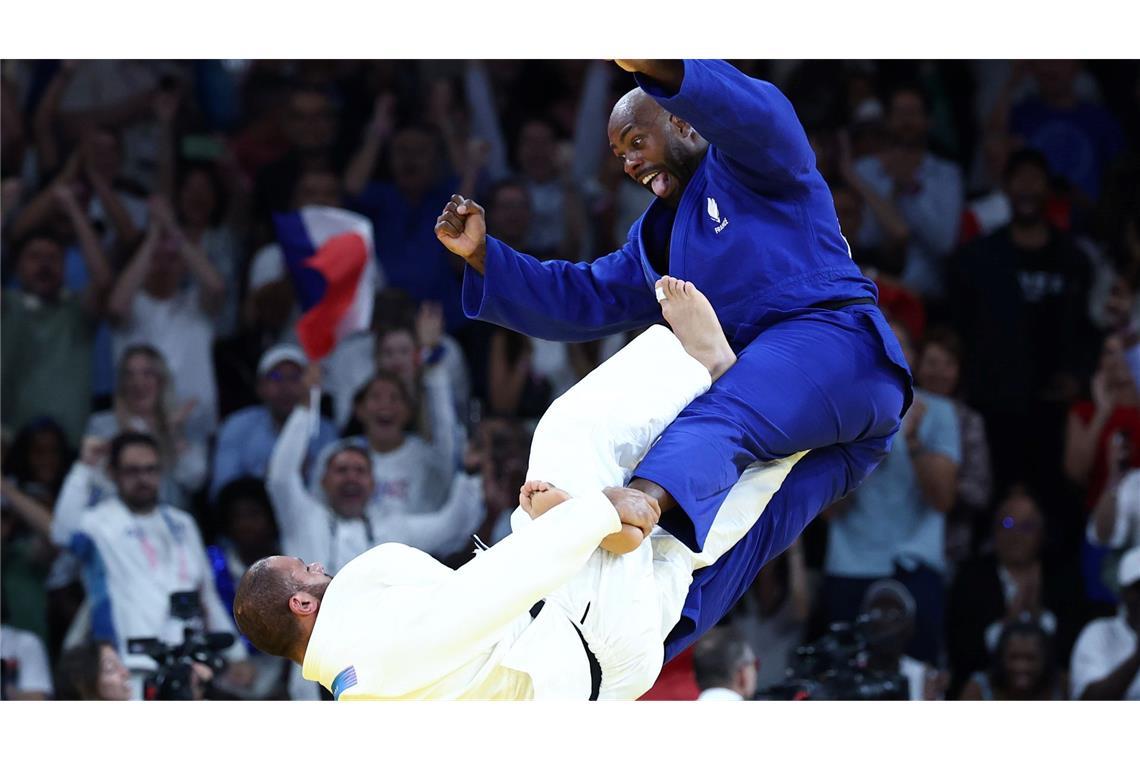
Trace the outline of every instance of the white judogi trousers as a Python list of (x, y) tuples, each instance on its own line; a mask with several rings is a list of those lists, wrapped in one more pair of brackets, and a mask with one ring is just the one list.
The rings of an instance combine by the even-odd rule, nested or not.
[[(751, 465), (725, 499), (701, 553), (695, 553), (659, 526), (638, 549), (622, 556), (598, 549), (578, 575), (546, 599), (572, 619), (598, 659), (603, 674), (599, 699), (635, 699), (653, 686), (663, 663), (665, 638), (678, 621), (695, 570), (712, 564), (750, 530), (792, 467), (806, 451), (784, 459)], [(677, 338), (664, 326), (653, 326), (555, 401), (540, 421), (534, 435), (527, 479), (545, 480), (575, 497), (629, 482), (632, 472), (664, 430), (691, 401), (710, 387), (710, 375), (702, 365), (686, 353)], [(512, 516), (512, 528), (523, 531), (530, 518), (520, 507)]]

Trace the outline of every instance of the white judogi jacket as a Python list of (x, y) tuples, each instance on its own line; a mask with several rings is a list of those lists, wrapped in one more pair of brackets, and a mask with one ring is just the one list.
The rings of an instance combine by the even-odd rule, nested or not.
[(455, 572), (413, 548), (395, 544), (380, 545), (343, 567), (327, 588), (304, 660), (304, 677), (319, 681), (339, 699), (584, 698), (589, 692), (588, 660), (569, 619), (555, 609), (532, 620), (528, 612), (534, 603), (576, 575), (604, 537), (621, 529), (617, 511), (602, 493), (566, 501)]

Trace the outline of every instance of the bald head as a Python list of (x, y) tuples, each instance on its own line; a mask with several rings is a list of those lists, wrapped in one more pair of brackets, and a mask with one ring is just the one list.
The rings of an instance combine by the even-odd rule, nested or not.
[(611, 150), (622, 161), (625, 173), (670, 206), (676, 207), (686, 186), (707, 150), (708, 143), (684, 120), (668, 112), (653, 98), (640, 89), (634, 89), (624, 95), (614, 106), (608, 124), (608, 133)]

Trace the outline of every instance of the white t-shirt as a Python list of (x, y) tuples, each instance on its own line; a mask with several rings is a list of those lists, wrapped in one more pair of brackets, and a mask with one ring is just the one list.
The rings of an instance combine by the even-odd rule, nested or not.
[(150, 344), (161, 352), (166, 361), (173, 380), (176, 398), (180, 404), (190, 399), (197, 399), (197, 404), (187, 424), (188, 432), (213, 434), (217, 426), (217, 393), (212, 348), (214, 333), (213, 319), (201, 309), (198, 288), (192, 284), (168, 300), (158, 300), (141, 290), (135, 296), (128, 321), (113, 333), (116, 363), (126, 348), (136, 344)]
[[(1128, 473), (1118, 485), (1116, 501), (1116, 515), (1111, 534), (1106, 545), (1113, 549), (1124, 549), (1135, 546), (1140, 546), (1140, 468)], [(1094, 545), (1101, 545), (1096, 535), (1094, 518), (1090, 518), (1087, 530), (1087, 540)]]
[(27, 631), (6, 626), (0, 626), (0, 658), (6, 662), (10, 661), (15, 663), (17, 670), (17, 680), (11, 687), (20, 692), (44, 692), (49, 698), (54, 691), (45, 647), (36, 635)]
[[(1070, 674), (1070, 699), (1078, 699), (1089, 684), (1104, 678), (1137, 650), (1137, 633), (1128, 625), (1123, 612), (1114, 617), (1094, 620), (1087, 625), (1079, 636), (1072, 652)], [(1125, 694), (1125, 700), (1140, 700), (1140, 672), (1133, 679)]]
[[(154, 668), (154, 662), (144, 655), (126, 654), (128, 639), (155, 637), (174, 645), (182, 642), (184, 622), (171, 616), (171, 594), (177, 592), (199, 592), (205, 630), (237, 634), (230, 612), (222, 603), (215, 587), (213, 573), (195, 522), (189, 514), (167, 506), (159, 506), (147, 514), (133, 513), (117, 498), (110, 498), (81, 514), (71, 545), (84, 565), (84, 582), (92, 609), (94, 634), (114, 638), (127, 666), (134, 669)], [(227, 658), (245, 660), (246, 653), (239, 640), (227, 652)]]

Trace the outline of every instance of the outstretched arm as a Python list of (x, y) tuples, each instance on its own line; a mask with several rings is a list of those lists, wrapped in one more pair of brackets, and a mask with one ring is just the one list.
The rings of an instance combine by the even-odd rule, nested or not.
[(462, 298), (466, 315), (536, 337), (559, 341), (591, 340), (659, 321), (661, 312), (646, 278), (635, 243), (629, 240), (623, 248), (591, 263), (572, 264), (565, 261), (540, 262), (487, 235), (483, 208), (471, 200), (457, 195), (446, 205), (435, 226), (436, 236), (449, 250), (466, 260)]
[[(492, 644), (503, 628), (562, 585), (582, 568), (604, 537), (621, 529), (622, 520), (644, 524), (647, 534), (658, 517), (647, 502), (637, 505), (619, 501), (616, 505), (605, 495), (596, 492), (563, 503), (479, 555), (448, 577), (405, 618), (417, 622), (399, 633), (392, 652), (394, 658), (405, 656), (419, 660), (423, 652), (432, 652), (430, 664), (422, 663), (416, 676), (417, 681), (451, 672), (469, 657), (471, 650)], [(407, 690), (399, 683), (391, 685), (391, 693), (402, 693)]]
[(800, 180), (815, 168), (814, 152), (790, 102), (773, 84), (749, 77), (727, 62), (710, 60), (654, 61), (618, 60), (618, 64), (635, 74), (638, 84), (670, 113), (686, 121), (722, 155), (745, 183), (757, 189), (767, 190)]

